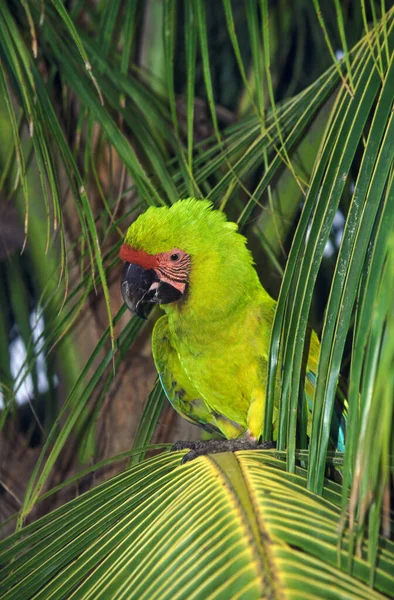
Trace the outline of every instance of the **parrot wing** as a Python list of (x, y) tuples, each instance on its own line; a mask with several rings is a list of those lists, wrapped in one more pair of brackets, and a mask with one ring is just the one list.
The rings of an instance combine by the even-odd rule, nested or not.
[(242, 433), (237, 425), (225, 417), (216, 413), (210, 409), (199, 393), (194, 387), (188, 376), (182, 367), (178, 354), (171, 343), (167, 318), (166, 314), (156, 322), (152, 336), (152, 350), (155, 363), (164, 392), (175, 410), (184, 418), (193, 423), (212, 433), (218, 433), (227, 437), (237, 437)]
[[(311, 436), (312, 420), (312, 413), (320, 349), (320, 343), (316, 334), (312, 329), (309, 344), (309, 350), (305, 378), (305, 400), (302, 417), (306, 422), (307, 436)], [(260, 390), (266, 390), (267, 381), (269, 337), (273, 321), (276, 303), (270, 299), (264, 299), (260, 306), (260, 321), (267, 325), (263, 329), (263, 336), (260, 332), (263, 343), (259, 358), (260, 368), (259, 378)], [(345, 445), (346, 417), (346, 403), (337, 399), (333, 412), (330, 439), (332, 448), (344, 453)], [(264, 414), (265, 406), (265, 393), (262, 399), (259, 395), (258, 389), (253, 396), (248, 417), (248, 429), (258, 431), (259, 418), (262, 419), (259, 413)], [(279, 414), (280, 395), (277, 391), (274, 398), (273, 421), (273, 439), (277, 438)], [(280, 377), (281, 363), (277, 372), (276, 389), (280, 390)], [(260, 432), (264, 428), (262, 422)]]

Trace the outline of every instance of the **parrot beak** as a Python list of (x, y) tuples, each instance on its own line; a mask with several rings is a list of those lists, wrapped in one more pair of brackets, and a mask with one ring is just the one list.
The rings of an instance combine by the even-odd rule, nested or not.
[[(121, 282), (121, 291), (123, 299), (129, 310), (141, 318), (145, 318), (143, 307), (143, 303), (151, 301), (150, 296), (154, 295), (154, 284), (158, 284), (158, 279), (154, 270), (150, 269), (146, 270), (138, 265), (132, 264), (126, 262), (124, 266)], [(152, 285), (153, 289), (151, 290)]]
[(121, 291), (123, 299), (130, 311), (142, 318), (146, 318), (143, 306), (146, 303), (164, 304), (176, 301), (182, 296), (181, 292), (165, 282), (161, 282), (153, 269), (144, 269), (138, 265), (125, 262), (121, 282)]

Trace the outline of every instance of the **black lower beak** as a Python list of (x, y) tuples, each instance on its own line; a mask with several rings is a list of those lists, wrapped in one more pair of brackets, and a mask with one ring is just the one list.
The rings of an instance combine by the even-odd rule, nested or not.
[(145, 318), (143, 303), (151, 301), (156, 291), (151, 289), (153, 284), (159, 281), (154, 270), (150, 269), (146, 270), (137, 265), (125, 262), (121, 283), (121, 291), (123, 299), (128, 308), (139, 317)]
[(167, 304), (178, 300), (182, 297), (183, 293), (168, 283), (160, 281), (153, 269), (144, 269), (137, 265), (125, 262), (121, 283), (121, 291), (123, 299), (128, 308), (139, 317), (145, 318), (144, 307), (145, 303)]

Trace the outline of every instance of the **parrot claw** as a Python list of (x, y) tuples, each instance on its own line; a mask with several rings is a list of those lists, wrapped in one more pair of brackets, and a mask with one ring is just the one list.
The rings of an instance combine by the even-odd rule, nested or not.
[(186, 448), (192, 448), (195, 443), (196, 442), (190, 441), (182, 441), (182, 440), (177, 442), (172, 446), (171, 451), (171, 452), (185, 449)]
[(200, 456), (224, 452), (235, 452), (241, 450), (270, 449), (275, 447), (275, 442), (264, 442), (258, 445), (257, 441), (245, 438), (240, 439), (221, 440), (180, 441), (175, 443), (171, 450), (172, 451), (182, 450), (186, 448), (190, 449), (188, 453), (182, 459), (181, 464), (191, 461)]

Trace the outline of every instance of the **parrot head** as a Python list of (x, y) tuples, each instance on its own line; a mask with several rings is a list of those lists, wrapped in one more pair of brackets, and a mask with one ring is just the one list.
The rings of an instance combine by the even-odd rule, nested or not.
[(234, 295), (234, 286), (239, 278), (241, 289), (247, 279), (245, 269), (257, 282), (257, 276), (252, 265), (252, 257), (245, 245), (246, 239), (237, 232), (237, 225), (227, 221), (224, 213), (213, 209), (212, 202), (190, 198), (175, 203), (170, 207), (151, 207), (130, 226), (120, 250), (120, 257), (124, 264), (121, 286), (121, 290), (124, 301), (130, 310), (139, 316), (144, 317), (144, 304), (149, 303), (173, 306), (179, 306), (192, 298), (198, 303), (206, 303), (215, 293), (220, 303), (229, 291)]
[(191, 258), (187, 253), (179, 249), (175, 248), (168, 252), (161, 252), (151, 255), (142, 250), (135, 250), (131, 247), (123, 244), (120, 254), (121, 259), (125, 262), (123, 272), (121, 287), (122, 296), (128, 308), (140, 317), (144, 317), (143, 304), (147, 303), (168, 304), (181, 299), (185, 293), (189, 275)]

